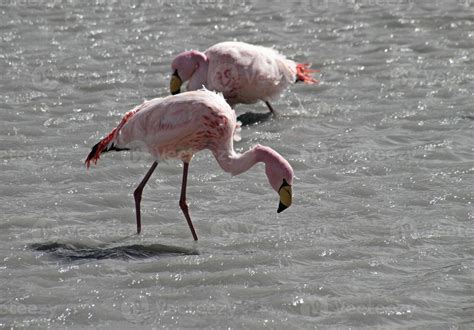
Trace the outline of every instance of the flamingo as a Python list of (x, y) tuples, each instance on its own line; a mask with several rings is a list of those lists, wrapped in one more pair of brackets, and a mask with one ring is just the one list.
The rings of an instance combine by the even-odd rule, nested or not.
[(292, 202), (292, 186), (294, 174), (292, 167), (279, 153), (268, 147), (259, 144), (242, 154), (236, 153), (233, 148), (233, 138), (237, 136), (238, 127), (235, 112), (220, 94), (204, 89), (146, 101), (125, 114), (118, 126), (114, 129), (92, 148), (85, 162), (88, 169), (92, 161), (95, 165), (101, 154), (112, 150), (117, 151), (128, 150), (133, 147), (140, 147), (149, 152), (156, 159), (134, 192), (136, 212), (137, 234), (141, 233), (141, 219), (140, 206), (143, 189), (160, 161), (168, 159), (177, 159), (183, 161), (183, 173), (179, 205), (190, 228), (194, 240), (198, 240), (189, 212), (186, 197), (187, 180), (189, 164), (194, 154), (201, 150), (207, 149), (211, 151), (221, 168), (226, 172), (237, 175), (247, 171), (255, 164), (261, 162), (265, 163), (265, 172), (271, 186), (279, 195), (280, 199), (277, 213), (281, 212), (290, 206)]
[[(171, 64), (172, 72), (170, 83), (170, 94), (179, 94), (183, 82), (188, 81), (187, 90), (197, 90), (204, 86), (208, 89), (222, 92), (226, 100), (232, 107), (239, 103), (252, 104), (262, 100), (270, 110), (263, 118), (267, 118), (272, 114), (276, 113), (269, 100), (277, 98), (281, 93), (285, 89), (291, 84), (301, 81), (308, 84), (319, 83), (309, 74), (319, 71), (309, 69), (310, 65), (297, 63), (286, 58), (273, 49), (241, 42), (221, 42), (207, 49), (204, 53), (194, 50), (184, 52), (176, 56)], [(247, 117), (239, 117), (243, 123)]]

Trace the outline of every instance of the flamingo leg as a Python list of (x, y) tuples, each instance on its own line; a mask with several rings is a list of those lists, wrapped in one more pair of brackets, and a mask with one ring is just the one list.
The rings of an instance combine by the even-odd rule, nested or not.
[(137, 233), (138, 234), (140, 234), (141, 230), (141, 215), (140, 206), (142, 195), (143, 190), (145, 186), (158, 164), (156, 161), (155, 161), (150, 168), (141, 182), (137, 187), (134, 192), (134, 196), (136, 209)]
[(181, 194), (179, 202), (179, 205), (186, 219), (193, 236), (194, 240), (197, 241), (198, 239), (197, 235), (190, 217), (188, 207), (186, 200), (186, 196), (187, 180), (189, 163), (185, 162), (183, 162), (183, 176), (182, 181)]
[(268, 101), (265, 101), (265, 103), (269, 109), (272, 114), (276, 114), (276, 113), (272, 106), (271, 105)]

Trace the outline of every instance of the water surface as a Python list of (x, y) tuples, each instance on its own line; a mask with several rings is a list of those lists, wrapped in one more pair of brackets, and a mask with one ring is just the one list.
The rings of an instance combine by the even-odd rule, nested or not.
[[(190, 328), (369, 328), (471, 328), (474, 322), (473, 135), (474, 10), (472, 1), (227, 1), (92, 1), (76, 3), (69, 1), (11, 1), (1, 3), (0, 104), (0, 181), (2, 213), (0, 220), (0, 327), (63, 328)], [(295, 85), (272, 105), (281, 113), (278, 119), (243, 129), (237, 151), (243, 151), (258, 143), (270, 146), (286, 157), (296, 170), (294, 206), (277, 215), (278, 197), (266, 181), (262, 164), (232, 179), (218, 167), (210, 152), (202, 152), (191, 162), (188, 193), (191, 213), (200, 240), (195, 244), (178, 206), (182, 167), (178, 162), (161, 163), (143, 193), (143, 235), (136, 235), (132, 192), (153, 161), (145, 153), (108, 153), (88, 172), (82, 164), (91, 147), (118, 123), (123, 113), (145, 99), (167, 95), (171, 59), (183, 49), (206, 49), (210, 44), (227, 40), (239, 40), (276, 48), (293, 59), (321, 69), (318, 86)], [(237, 113), (267, 111), (263, 104), (237, 106)]]

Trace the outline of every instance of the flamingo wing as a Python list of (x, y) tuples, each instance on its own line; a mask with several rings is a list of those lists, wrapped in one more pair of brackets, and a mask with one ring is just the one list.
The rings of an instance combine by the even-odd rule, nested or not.
[(137, 141), (145, 143), (148, 147), (171, 143), (191, 133), (196, 126), (196, 112), (184, 102), (169, 102), (165, 99), (153, 99), (125, 124), (118, 133), (118, 142), (119, 146), (124, 147)]
[[(202, 133), (213, 128), (209, 124), (223, 116), (231, 124), (236, 125), (234, 112), (221, 96), (209, 91), (205, 93), (201, 91), (190, 92), (164, 98), (151, 100), (122, 127), (118, 134), (118, 147), (140, 146), (145, 146), (148, 151), (157, 158), (181, 158), (175, 154), (181, 150), (189, 150), (190, 154), (210, 145)], [(222, 106), (216, 106), (216, 102), (220, 102)], [(222, 113), (217, 109), (227, 109)], [(170, 153), (164, 156), (164, 152)]]

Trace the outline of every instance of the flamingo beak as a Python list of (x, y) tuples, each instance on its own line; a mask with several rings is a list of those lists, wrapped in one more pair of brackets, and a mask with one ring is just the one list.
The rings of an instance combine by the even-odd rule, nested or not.
[(177, 70), (175, 70), (171, 77), (170, 82), (170, 91), (172, 95), (179, 94), (182, 83), (182, 81), (178, 74)]
[(279, 191), (280, 200), (279, 205), (277, 212), (278, 213), (280, 213), (290, 206), (291, 206), (292, 202), (292, 186), (284, 179)]

